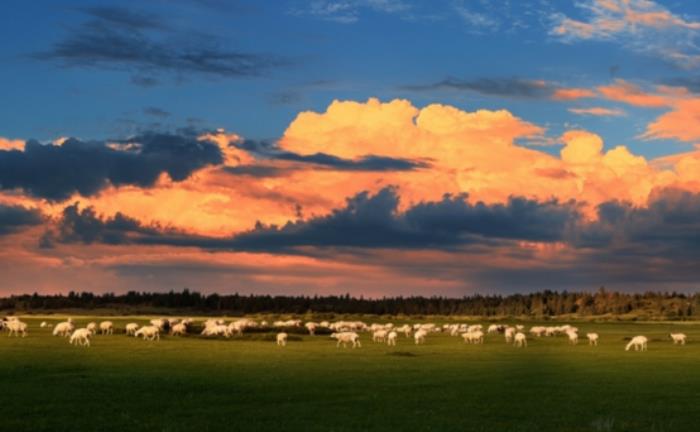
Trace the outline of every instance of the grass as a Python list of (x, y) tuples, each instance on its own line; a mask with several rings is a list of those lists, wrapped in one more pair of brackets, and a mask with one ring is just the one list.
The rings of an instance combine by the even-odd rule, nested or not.
[[(279, 348), (261, 333), (233, 340), (165, 337), (159, 342), (145, 342), (119, 334), (94, 337), (92, 348), (78, 348), (38, 327), (41, 317), (24, 318), (31, 328), (28, 338), (0, 337), (0, 430), (25, 431), (361, 431), (397, 430), (418, 431), (689, 431), (698, 428), (700, 396), (700, 324), (634, 323), (578, 323), (582, 335), (591, 330), (601, 334), (600, 347), (569, 346), (565, 337), (530, 339), (528, 349), (517, 349), (505, 344), (501, 336), (488, 336), (484, 346), (466, 345), (460, 339), (441, 334), (429, 336), (425, 345), (417, 346), (401, 336), (397, 347), (371, 343), (369, 336), (362, 334), (363, 349), (338, 349), (328, 336), (294, 337), (285, 348)], [(642, 333), (651, 339), (648, 353), (624, 352), (625, 338)], [(685, 331), (691, 341), (685, 346), (673, 346), (666, 336), (671, 331)], [(120, 329), (132, 319), (111, 318)], [(81, 317), (79, 326), (94, 318)]]

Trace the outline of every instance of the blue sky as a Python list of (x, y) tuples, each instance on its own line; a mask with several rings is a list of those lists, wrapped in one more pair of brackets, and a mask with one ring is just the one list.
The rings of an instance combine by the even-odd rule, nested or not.
[[(462, 80), (493, 79), (545, 80), (571, 87), (588, 87), (608, 83), (615, 78), (653, 84), (677, 77), (693, 77), (693, 72), (646, 52), (638, 52), (612, 40), (565, 42), (551, 34), (555, 14), (585, 19), (587, 9), (569, 2), (521, 1), (442, 1), (438, 2), (380, 1), (315, 1), (235, 2), (194, 1), (108, 2), (9, 2), (5, 7), (0, 46), (3, 63), (0, 79), (4, 103), (0, 108), (0, 136), (48, 140), (61, 136), (101, 138), (127, 135), (154, 126), (165, 129), (187, 126), (222, 127), (252, 138), (277, 138), (300, 110), (322, 111), (333, 99), (408, 98), (419, 106), (434, 102), (451, 104), (464, 109), (505, 108), (532, 122), (548, 127), (553, 136), (574, 124), (604, 135), (607, 145), (624, 144), (649, 157), (676, 152), (688, 145), (669, 142), (644, 142), (635, 139), (659, 111), (630, 109), (632, 114), (622, 120), (571, 115), (560, 103), (450, 89), (415, 92), (404, 87), (434, 83), (450, 77)], [(182, 46), (201, 37), (212, 49), (258, 55), (271, 64), (249, 75), (223, 74), (157, 67), (145, 68), (115, 61), (93, 67), (59, 58), (46, 59), (37, 57), (82, 34), (90, 21), (100, 20), (118, 32), (130, 31), (93, 14), (96, 7), (106, 10), (112, 6), (153, 21), (143, 32), (146, 38), (168, 46)], [(689, 19), (700, 16), (699, 6), (680, 2), (660, 3), (674, 13)], [(150, 107), (164, 111), (160, 117), (145, 113)], [(152, 84), (134, 84), (139, 78)]]

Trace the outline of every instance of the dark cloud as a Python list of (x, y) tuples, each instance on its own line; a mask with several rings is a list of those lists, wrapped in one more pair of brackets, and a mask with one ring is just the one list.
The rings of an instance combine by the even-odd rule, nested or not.
[(553, 86), (545, 82), (518, 78), (490, 78), (462, 79), (449, 77), (434, 83), (402, 86), (402, 90), (417, 91), (421, 92), (441, 90), (464, 91), (474, 92), (490, 96), (508, 97), (526, 99), (542, 99), (550, 97), (555, 89)]
[(147, 88), (157, 86), (160, 82), (155, 78), (147, 76), (133, 75), (130, 79), (131, 83), (135, 85)]
[(688, 76), (682, 77), (669, 78), (661, 81), (662, 84), (679, 87), (684, 87), (694, 93), (700, 93), (700, 76)]
[(439, 202), (421, 203), (402, 213), (398, 211), (399, 199), (395, 188), (385, 188), (373, 195), (363, 192), (347, 200), (346, 206), (327, 215), (288, 223), (281, 227), (259, 224), (252, 230), (227, 238), (216, 238), (188, 235), (182, 232), (162, 231), (153, 227), (144, 227), (134, 220), (123, 222), (124, 216), (106, 219), (97, 216), (91, 208), (77, 211), (77, 205), (66, 208), (60, 223), (58, 241), (70, 243), (78, 241), (85, 242), (153, 244), (196, 247), (215, 250), (274, 251), (291, 251), (296, 248), (321, 247), (450, 249), (465, 245), (507, 240), (554, 241), (562, 240), (570, 226), (579, 219), (578, 209), (574, 204), (551, 201), (541, 203), (523, 198), (512, 198), (505, 204), (488, 205), (481, 203), (471, 204), (466, 201), (466, 196), (446, 196)]
[(228, 166), (220, 168), (230, 175), (245, 176), (259, 178), (281, 177), (287, 175), (295, 169), (293, 169), (271, 165), (254, 165), (250, 165)]
[(147, 107), (143, 110), (145, 114), (152, 116), (161, 118), (165, 118), (170, 116), (170, 113), (157, 107)]
[(221, 77), (252, 77), (261, 75), (274, 68), (290, 63), (275, 56), (227, 49), (214, 37), (198, 32), (185, 32), (174, 29), (159, 17), (119, 7), (94, 7), (83, 9), (89, 19), (47, 50), (33, 55), (36, 59), (56, 62), (67, 67), (88, 67), (102, 69), (126, 70), (133, 73), (132, 82), (138, 85), (147, 86), (156, 85), (157, 79), (152, 75), (164, 72), (180, 78), (192, 74), (202, 74)]
[[(280, 149), (275, 142), (268, 141), (244, 140), (244, 141), (231, 144), (241, 149), (254, 154), (259, 158), (265, 160), (275, 160), (293, 162), (303, 164), (309, 164), (332, 170), (345, 171), (408, 171), (427, 167), (430, 165), (425, 161), (412, 160), (373, 155), (367, 155), (354, 159), (346, 159), (324, 153), (316, 153), (308, 155), (304, 155)], [(272, 171), (266, 166), (258, 171), (263, 176), (268, 176)], [(255, 168), (252, 166), (247, 169), (246, 175), (254, 175)], [(242, 168), (228, 169), (230, 173), (234, 174), (242, 172)]]
[(348, 200), (346, 207), (335, 211), (327, 216), (317, 217), (304, 221), (290, 222), (282, 227), (270, 226), (259, 226), (252, 231), (238, 235), (233, 241), (236, 246), (251, 250), (272, 250), (303, 246), (359, 247), (370, 248), (448, 248), (464, 245), (501, 240), (558, 241), (563, 239), (568, 228), (579, 219), (578, 209), (573, 203), (539, 202), (522, 198), (512, 198), (505, 204), (487, 205), (481, 202), (471, 205), (464, 196), (446, 196), (439, 202), (420, 203), (400, 214), (398, 210), (399, 198), (394, 188), (386, 188), (373, 195), (363, 192)]
[(44, 144), (31, 140), (27, 142), (24, 151), (12, 150), (0, 152), (0, 189), (20, 189), (33, 196), (55, 201), (64, 200), (76, 193), (86, 196), (94, 195), (110, 185), (118, 186), (131, 185), (142, 187), (151, 187), (162, 173), (166, 173), (175, 181), (182, 181), (195, 171), (206, 166), (220, 164), (223, 160), (219, 147), (215, 143), (198, 140), (196, 136), (187, 134), (181, 130), (180, 134), (146, 133), (125, 140), (109, 143), (105, 141), (83, 141), (73, 138), (66, 140), (62, 145)]
[(32, 226), (40, 225), (43, 221), (43, 217), (40, 211), (36, 209), (30, 209), (16, 205), (9, 205), (0, 203), (0, 236), (10, 234)]
[(573, 242), (579, 247), (586, 247), (598, 249), (613, 250), (626, 254), (651, 253), (666, 257), (684, 255), (690, 252), (700, 257), (700, 194), (674, 189), (664, 189), (651, 195), (647, 206), (639, 207), (625, 202), (613, 201), (601, 204), (597, 209), (598, 219), (579, 230)]

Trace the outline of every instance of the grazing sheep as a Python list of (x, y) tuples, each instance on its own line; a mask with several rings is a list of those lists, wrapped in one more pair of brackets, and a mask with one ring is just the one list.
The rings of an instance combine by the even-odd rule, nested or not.
[(598, 344), (599, 335), (596, 333), (587, 333), (586, 335), (588, 339), (589, 343), (589, 345), (593, 345), (597, 346)]
[(646, 351), (647, 349), (648, 340), (645, 336), (636, 336), (632, 338), (625, 348), (625, 351), (629, 351), (633, 346), (636, 351)]
[(100, 330), (100, 334), (105, 335), (112, 335), (113, 333), (113, 322), (111, 321), (102, 321), (99, 326)]
[(535, 336), (538, 337), (540, 337), (544, 335), (546, 331), (546, 327), (542, 326), (534, 326), (530, 329), (530, 333)]
[(187, 331), (187, 327), (185, 323), (183, 322), (179, 322), (181, 323), (174, 324), (171, 328), (171, 334), (174, 336), (178, 335), (182, 336), (186, 335)]
[(43, 328), (47, 327), (47, 323), (46, 321), (42, 321), (40, 325), (41, 328)]
[(126, 326), (126, 335), (129, 336), (134, 336), (139, 327), (140, 326), (136, 323), (128, 323)]
[(387, 345), (392, 346), (396, 346), (397, 338), (398, 335), (396, 331), (391, 331), (387, 336)]
[(686, 335), (682, 333), (672, 333), (671, 332), (670, 337), (673, 341), (674, 345), (676, 344), (685, 345), (686, 343)]
[(318, 324), (313, 322), (307, 322), (305, 325), (306, 329), (308, 330), (310, 335), (313, 336), (315, 335), (316, 328), (318, 327)]
[(384, 343), (388, 332), (385, 330), (377, 330), (373, 332), (372, 338), (373, 342), (379, 342)]
[(480, 330), (477, 330), (473, 331), (464, 333), (461, 335), (464, 340), (465, 343), (483, 344), (484, 338), (484, 333)]
[(134, 333), (134, 337), (141, 337), (145, 340), (149, 340), (153, 341), (156, 340), (160, 340), (160, 328), (156, 326), (150, 325), (152, 326), (146, 326), (142, 327)]
[(95, 322), (91, 322), (85, 327), (93, 334), (95, 334), (97, 331), (97, 325)]
[(422, 327), (421, 329), (414, 333), (414, 340), (416, 345), (423, 343), (425, 343), (425, 338), (428, 332), (424, 329)]
[(90, 338), (93, 334), (92, 331), (87, 328), (82, 328), (74, 331), (71, 335), (68, 342), (72, 345), (73, 344), (80, 345), (88, 347), (90, 346)]
[(517, 325), (515, 326), (516, 330), (520, 332), (520, 331), (524, 330), (524, 325)]
[(487, 330), (487, 334), (498, 333), (499, 331), (499, 325), (493, 324), (489, 325), (489, 326)]
[(361, 347), (361, 344), (359, 339), (359, 335), (355, 332), (341, 332), (337, 333), (333, 333), (329, 336), (337, 340), (336, 348), (338, 348), (342, 343), (343, 347), (346, 348), (348, 343), (352, 343), (352, 348)]
[(278, 346), (286, 346), (287, 341), (288, 337), (288, 334), (284, 332), (280, 332), (282, 333), (278, 333), (276, 337), (276, 342)]
[(53, 332), (53, 336), (69, 337), (73, 331), (75, 327), (70, 318), (68, 321), (62, 322), (57, 324), (54, 328)]
[(516, 329), (513, 327), (507, 327), (504, 332), (504, 335), (506, 343), (511, 343), (516, 332)]
[(410, 325), (406, 324), (396, 329), (399, 332), (404, 333), (404, 334), (406, 338), (410, 337), (410, 336), (412, 332), (412, 328)]
[(160, 318), (156, 319), (154, 319), (150, 320), (150, 324), (153, 326), (158, 327), (159, 331), (163, 331), (165, 328), (166, 322), (168, 322), (164, 319)]
[(23, 338), (27, 336), (27, 324), (16, 319), (8, 321), (5, 325), (9, 332), (8, 337), (13, 335), (17, 336), (21, 333)]
[(566, 334), (569, 338), (569, 342), (573, 345), (577, 345), (578, 343), (578, 333), (574, 331), (570, 330), (566, 332)]
[(217, 324), (212, 326), (205, 327), (201, 333), (201, 335), (206, 336), (223, 336), (228, 338), (231, 336), (231, 332), (228, 326), (224, 325)]
[(521, 332), (519, 332), (514, 335), (514, 346), (517, 347), (527, 347), (527, 339), (525, 334)]

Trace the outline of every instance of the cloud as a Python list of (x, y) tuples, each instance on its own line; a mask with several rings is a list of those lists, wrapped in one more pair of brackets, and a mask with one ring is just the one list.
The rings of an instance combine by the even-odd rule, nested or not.
[[(404, 158), (398, 158), (375, 155), (364, 155), (349, 159), (344, 158), (320, 152), (309, 154), (300, 154), (279, 148), (277, 143), (265, 141), (243, 140), (232, 144), (235, 146), (267, 161), (283, 161), (313, 165), (339, 171), (405, 171), (428, 167), (428, 163), (424, 161), (417, 161)], [(231, 172), (241, 171), (242, 166), (238, 166), (227, 171)]]
[(612, 117), (625, 116), (626, 114), (624, 110), (619, 109), (615, 108), (595, 107), (590, 107), (588, 108), (569, 108), (568, 111), (578, 115), (600, 116), (603, 117)]
[(697, 142), (700, 138), (700, 124), (697, 123), (700, 116), (700, 98), (693, 98), (675, 102), (673, 110), (663, 114), (648, 125), (645, 132), (641, 137), (649, 139), (674, 139), (687, 142)]
[(595, 92), (589, 89), (581, 88), (557, 88), (552, 95), (552, 99), (560, 101), (571, 101), (580, 99), (585, 98), (592, 98), (596, 96)]
[(271, 55), (252, 53), (222, 48), (221, 42), (206, 34), (178, 31), (156, 16), (118, 7), (95, 7), (82, 10), (91, 18), (76, 28), (70, 30), (67, 36), (45, 51), (32, 54), (35, 59), (55, 62), (66, 67), (85, 67), (98, 69), (125, 70), (132, 73), (132, 83), (143, 86), (152, 86), (159, 82), (154, 75), (165, 73), (178, 77), (195, 74), (230, 78), (258, 76), (283, 65), (288, 65), (289, 61)]
[(10, 234), (32, 226), (40, 225), (43, 222), (44, 218), (40, 210), (37, 209), (27, 208), (17, 205), (12, 205), (0, 203), (0, 236)]
[(605, 86), (598, 87), (598, 90), (602, 96), (610, 100), (627, 103), (627, 104), (638, 107), (653, 108), (668, 107), (671, 103), (669, 97), (644, 91), (637, 85), (621, 79), (617, 79), (613, 84)]
[(143, 109), (144, 113), (151, 116), (161, 118), (165, 118), (170, 116), (170, 113), (157, 107), (147, 107)]
[(302, 16), (309, 16), (327, 21), (331, 21), (343, 24), (351, 24), (357, 22), (361, 15), (363, 10), (366, 10), (388, 14), (405, 14), (410, 11), (411, 6), (408, 2), (401, 0), (312, 0), (305, 6), (296, 8), (291, 11), (291, 15)]
[(173, 181), (182, 181), (195, 171), (206, 166), (223, 163), (221, 151), (216, 143), (200, 140), (193, 136), (153, 133), (145, 133), (122, 141), (82, 141), (72, 137), (59, 143), (42, 144), (34, 140), (27, 141), (24, 150), (0, 150), (0, 188), (4, 190), (20, 189), (29, 195), (54, 201), (66, 200), (76, 193), (85, 196), (93, 196), (109, 186), (123, 186), (128, 185), (147, 187), (154, 185), (161, 174), (167, 173)]
[(700, 52), (695, 43), (700, 27), (700, 23), (675, 14), (663, 6), (651, 0), (587, 0), (576, 4), (587, 12), (587, 19), (578, 21), (560, 13), (552, 15), (553, 26), (550, 34), (562, 41), (570, 43), (585, 40), (613, 41), (633, 51), (657, 56), (684, 68), (692, 68), (700, 63)]
[(90, 207), (80, 210), (77, 204), (66, 207), (58, 224), (56, 241), (64, 243), (82, 242), (87, 243), (100, 242), (110, 244), (154, 244), (248, 251), (277, 251), (309, 246), (318, 247), (405, 248), (445, 248), (497, 239), (540, 241), (548, 242), (562, 240), (566, 228), (579, 218), (578, 209), (574, 203), (561, 204), (554, 200), (542, 203), (514, 196), (505, 204), (487, 205), (481, 202), (470, 204), (465, 196), (445, 196), (440, 202), (423, 202), (409, 208), (404, 212), (399, 211), (399, 196), (395, 188), (387, 187), (372, 195), (367, 192), (362, 192), (348, 199), (344, 207), (333, 211), (328, 215), (287, 223), (281, 227), (258, 224), (255, 229), (226, 238), (194, 236), (173, 230), (163, 230), (157, 226), (145, 226), (136, 220), (118, 213), (112, 218), (101, 217)]
[(479, 78), (470, 80), (448, 77), (443, 80), (433, 83), (425, 85), (410, 85), (402, 86), (401, 89), (412, 91), (425, 91), (448, 90), (469, 91), (491, 96), (509, 97), (527, 99), (541, 99), (550, 97), (555, 90), (550, 83), (540, 80), (532, 80), (517, 78)]

